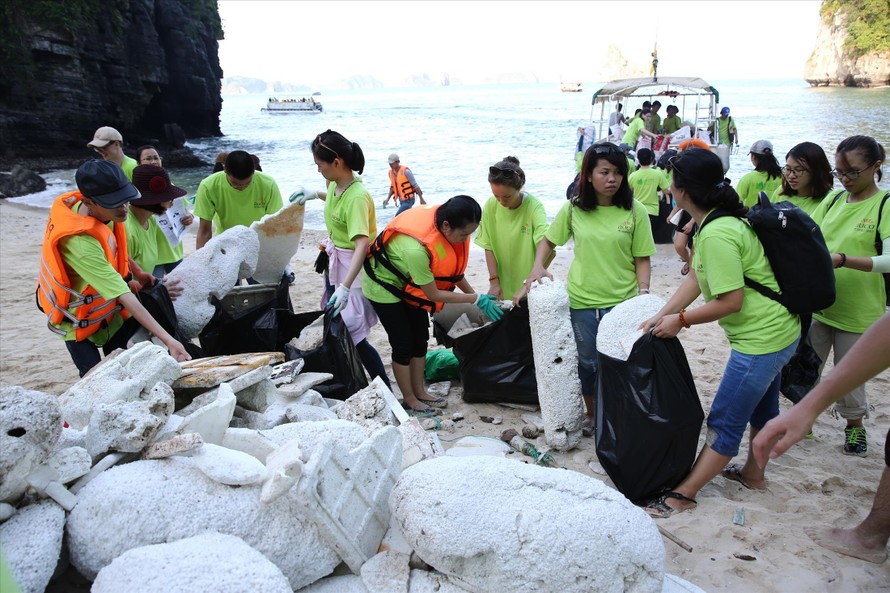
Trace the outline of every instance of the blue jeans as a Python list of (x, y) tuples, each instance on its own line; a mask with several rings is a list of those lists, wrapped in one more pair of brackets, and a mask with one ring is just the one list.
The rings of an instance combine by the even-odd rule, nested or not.
[(396, 216), (406, 210), (412, 208), (415, 203), (415, 198), (400, 202), (399, 208), (396, 213)]
[(597, 391), (597, 376), (598, 372), (596, 343), (598, 328), (601, 318), (613, 309), (611, 307), (602, 309), (570, 309), (571, 322), (578, 352), (578, 371), (582, 389), (582, 395), (595, 396)]
[(798, 340), (778, 352), (760, 355), (748, 355), (732, 350), (720, 384), (710, 409), (707, 421), (708, 430), (716, 432), (716, 437), (710, 445), (711, 449), (720, 454), (729, 457), (737, 455), (747, 424), (758, 430), (779, 414), (778, 398), (781, 380), (781, 370), (790, 360), (796, 349)]

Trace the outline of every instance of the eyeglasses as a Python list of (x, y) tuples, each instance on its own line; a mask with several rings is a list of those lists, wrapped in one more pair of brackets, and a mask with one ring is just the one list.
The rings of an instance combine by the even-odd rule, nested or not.
[(313, 147), (320, 146), (334, 154), (335, 158), (340, 158), (340, 155), (334, 150), (328, 146), (323, 143), (321, 139), (321, 133), (316, 138), (313, 143)]
[(495, 176), (514, 177), (520, 177), (518, 170), (510, 168), (500, 168), (496, 166), (490, 166), (489, 169), (490, 176), (497, 177)]
[(786, 176), (790, 176), (799, 177), (805, 173), (809, 173), (809, 169), (803, 168), (793, 168), (786, 166), (782, 168), (782, 173)]
[(862, 169), (858, 170), (844, 171), (845, 170), (833, 169), (831, 172), (832, 176), (840, 180), (845, 178), (852, 181), (857, 179), (860, 175), (862, 173), (873, 167), (877, 161)]

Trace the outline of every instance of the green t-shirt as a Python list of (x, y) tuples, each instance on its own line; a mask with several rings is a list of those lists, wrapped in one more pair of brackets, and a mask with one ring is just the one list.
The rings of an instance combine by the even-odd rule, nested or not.
[(134, 159), (125, 155), (124, 155), (121, 167), (127, 176), (130, 181), (132, 181), (133, 170), (138, 166), (138, 162)]
[(737, 128), (731, 115), (724, 119), (719, 117), (717, 119), (719, 143), (728, 145), (731, 144), (729, 134), (736, 134)]
[(145, 273), (151, 274), (159, 263), (159, 243), (169, 244), (158, 226), (154, 216), (148, 218), (148, 229), (143, 228), (136, 216), (130, 211), (126, 220), (125, 225), (127, 236), (128, 252), (130, 256)]
[[(832, 207), (833, 196), (829, 195), (823, 200), (812, 216), (819, 225), (830, 253), (843, 253), (848, 256), (872, 257), (877, 255), (874, 242), (879, 207), (886, 190), (879, 190), (875, 195), (856, 203), (847, 203), (845, 192)], [(814, 314), (814, 318), (837, 329), (853, 333), (862, 333), (886, 312), (886, 296), (882, 273), (864, 272), (844, 267), (835, 269), (836, 299), (833, 305), (818, 314)], [(890, 200), (884, 208), (878, 235), (886, 242), (890, 236)]]
[(157, 245), (158, 251), (158, 264), (165, 264), (177, 262), (183, 259), (184, 253), (184, 245), (181, 239), (175, 247), (170, 245), (169, 241), (158, 226), (158, 233), (163, 241), (159, 241)]
[(749, 207), (753, 206), (757, 201), (760, 192), (765, 191), (769, 196), (781, 186), (781, 176), (775, 177), (768, 179), (766, 172), (760, 171), (751, 171), (740, 178), (736, 187), (736, 191), (744, 204)]
[(637, 295), (638, 290), (634, 257), (649, 257), (656, 251), (646, 209), (643, 205), (635, 201), (631, 211), (615, 206), (608, 207), (600, 206), (591, 211), (584, 211), (568, 202), (560, 209), (544, 236), (555, 245), (564, 245), (570, 238), (574, 238), (574, 257), (569, 270), (567, 284), (571, 309), (609, 308)]
[(343, 249), (354, 249), (355, 238), (363, 236), (373, 239), (377, 236), (375, 206), (372, 198), (365, 188), (361, 179), (356, 177), (353, 183), (340, 195), (335, 195), (336, 183), (332, 181), (328, 187), (324, 210), (325, 223), (329, 234), (334, 245)]
[[(73, 290), (80, 292), (90, 285), (105, 299), (110, 301), (130, 291), (127, 284), (106, 258), (103, 248), (99, 241), (86, 233), (63, 238), (59, 243), (59, 251), (66, 268)], [(124, 319), (117, 313), (104, 329), (100, 329), (87, 339), (98, 345), (104, 345), (122, 325)], [(63, 329), (67, 332), (64, 341), (75, 341), (75, 331), (71, 323), (66, 321), (56, 327)], [(112, 253), (116, 253), (116, 246), (112, 237)], [(113, 231), (114, 223), (109, 221), (108, 226)], [(68, 309), (74, 314), (75, 308)]]
[(718, 296), (743, 287), (743, 301), (741, 309), (718, 320), (733, 349), (743, 354), (758, 355), (776, 352), (792, 344), (800, 335), (799, 318), (788, 311), (784, 306), (744, 285), (745, 276), (775, 291), (779, 288), (760, 242), (753, 230), (746, 222), (734, 217), (721, 217), (710, 222), (696, 233), (694, 244), (693, 266), (705, 301), (709, 302)]
[(650, 167), (640, 169), (631, 173), (628, 179), (635, 199), (644, 205), (649, 215), (657, 216), (659, 211), (659, 202), (658, 189), (667, 190), (669, 187), (664, 174), (661, 170)]
[(664, 134), (668, 135), (672, 134), (677, 131), (682, 127), (682, 119), (677, 115), (669, 116), (664, 119), (662, 123), (662, 127)]
[(249, 226), (254, 222), (260, 220), (264, 215), (278, 212), (284, 206), (278, 186), (271, 177), (260, 171), (256, 171), (249, 186), (241, 191), (235, 189), (228, 182), (225, 171), (220, 171), (209, 176), (200, 182), (196, 195), (194, 215), (202, 220), (213, 221), (218, 224), (215, 231), (217, 235), (232, 227), (240, 225)]
[(645, 121), (640, 118), (636, 118), (631, 121), (621, 142), (628, 144), (633, 150), (645, 126)]
[(636, 163), (633, 159), (629, 158), (627, 158), (628, 168), (628, 174), (629, 174), (633, 173), (636, 169)]
[(476, 234), (475, 243), (482, 248), (492, 252), (497, 262), (497, 272), (504, 299), (512, 299), (513, 295), (519, 290), (533, 267), (537, 245), (544, 236), (548, 226), (545, 210), (541, 202), (531, 194), (523, 193), (523, 201), (516, 209), (512, 210), (502, 206), (494, 196), (490, 197), (483, 207), (482, 218)]
[[(786, 196), (781, 193), (782, 189), (781, 186), (770, 195), (770, 202), (775, 203), (785, 201), (789, 202), (800, 208), (805, 212), (812, 217), (814, 212), (818, 208), (822, 201), (805, 196)], [(825, 199), (829, 199), (840, 190), (835, 190), (827, 195)]]
[[(390, 239), (385, 248), (386, 252), (395, 268), (412, 279), (412, 282), (420, 286), (433, 282), (435, 278), (430, 268), (431, 260), (429, 253), (422, 243), (410, 236), (398, 233)], [(363, 270), (362, 291), (365, 297), (372, 301), (380, 303), (397, 303), (400, 299), (393, 295), (371, 278)], [(371, 263), (375, 273), (380, 281), (402, 289), (403, 284), (387, 269), (372, 258)]]
[(653, 112), (651, 115), (649, 122), (646, 126), (647, 130), (654, 133), (661, 128), (661, 122), (662, 120), (661, 116)]

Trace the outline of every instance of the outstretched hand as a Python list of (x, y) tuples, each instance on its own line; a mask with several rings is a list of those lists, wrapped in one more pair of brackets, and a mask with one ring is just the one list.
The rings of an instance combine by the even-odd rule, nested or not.
[(774, 459), (782, 455), (792, 446), (801, 440), (810, 432), (815, 419), (799, 406), (794, 406), (768, 422), (758, 433), (752, 441), (752, 452), (755, 460), (760, 467), (765, 467), (769, 458)]
[(494, 321), (496, 321), (502, 318), (504, 313), (495, 303), (495, 298), (488, 294), (478, 294), (475, 304), (486, 316)]
[(520, 300), (526, 296), (531, 288), (533, 282), (541, 282), (541, 279), (545, 277), (553, 281), (553, 275), (544, 267), (535, 266), (532, 270), (529, 276), (516, 294), (515, 292), (513, 300), (514, 305), (518, 306)]

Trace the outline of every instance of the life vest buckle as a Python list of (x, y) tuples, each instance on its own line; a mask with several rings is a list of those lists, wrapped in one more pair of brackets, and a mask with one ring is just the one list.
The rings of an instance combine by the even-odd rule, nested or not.
[(83, 299), (83, 304), (87, 305), (91, 304), (95, 299), (95, 295), (85, 295)]

